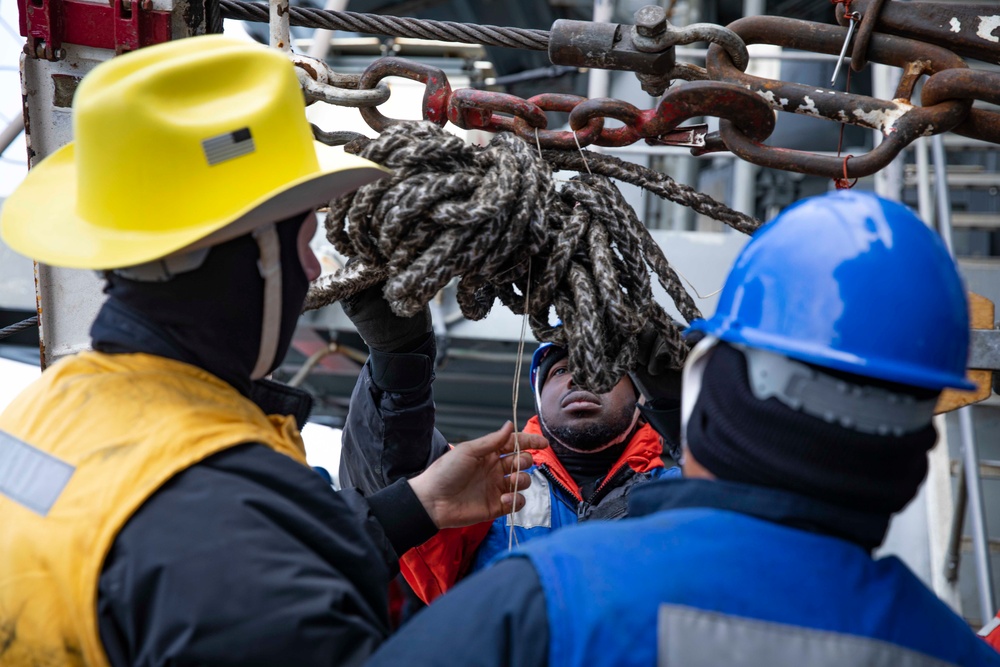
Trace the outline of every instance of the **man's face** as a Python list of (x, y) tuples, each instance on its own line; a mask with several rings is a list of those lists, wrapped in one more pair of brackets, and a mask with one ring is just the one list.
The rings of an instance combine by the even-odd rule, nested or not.
[(563, 358), (551, 367), (543, 383), (539, 403), (542, 423), (551, 434), (570, 447), (584, 451), (598, 449), (616, 438), (632, 425), (636, 407), (636, 395), (631, 381), (626, 376), (607, 393), (597, 395), (578, 387), (567, 369), (568, 359)]

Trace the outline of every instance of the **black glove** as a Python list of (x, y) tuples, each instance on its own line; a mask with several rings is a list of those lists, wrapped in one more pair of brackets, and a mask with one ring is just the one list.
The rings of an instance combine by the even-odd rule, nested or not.
[(638, 362), (630, 376), (636, 388), (646, 399), (645, 405), (638, 406), (645, 419), (660, 435), (663, 440), (665, 454), (669, 454), (676, 462), (680, 462), (680, 404), (682, 381), (682, 371), (673, 367), (678, 354), (678, 346), (683, 349), (684, 345), (679, 336), (672, 340), (650, 327), (639, 335)]
[(432, 322), (429, 307), (425, 307), (420, 313), (408, 318), (400, 317), (394, 314), (382, 294), (385, 284), (381, 283), (364, 290), (341, 302), (344, 310), (369, 348), (383, 352), (391, 353), (412, 351), (426, 341), (432, 330)]
[(649, 403), (664, 400), (674, 400), (679, 401), (681, 392), (681, 370), (673, 367), (679, 355), (684, 353), (684, 343), (678, 334), (672, 338), (657, 331), (653, 327), (648, 327), (639, 335), (638, 346), (637, 365), (630, 374), (635, 385)]

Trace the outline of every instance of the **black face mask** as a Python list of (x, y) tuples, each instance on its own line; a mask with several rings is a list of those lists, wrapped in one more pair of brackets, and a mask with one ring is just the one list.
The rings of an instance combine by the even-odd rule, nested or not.
[[(722, 341), (713, 351), (705, 367), (701, 389), (687, 424), (687, 443), (692, 457), (719, 479), (784, 489), (836, 505), (862, 511), (892, 514), (902, 509), (914, 496), (927, 471), (927, 451), (935, 444), (936, 434), (933, 424), (898, 436), (859, 432), (788, 407), (776, 398), (757, 399), (751, 388), (746, 357), (737, 349)], [(919, 401), (932, 398), (936, 392), (912, 388), (908, 392)], [(875, 382), (860, 378), (847, 380), (859, 384)]]
[[(131, 280), (110, 272), (105, 290), (109, 297), (152, 324), (174, 344), (179, 360), (198, 366), (224, 380), (245, 394), (249, 394), (253, 370), (259, 353), (263, 313), (264, 282), (257, 267), (260, 252), (252, 235), (245, 235), (213, 247), (202, 265), (195, 270), (179, 274), (164, 282), (144, 282)], [(308, 289), (308, 282), (298, 254), (297, 237), (308, 214), (304, 213), (276, 224), (282, 269), (282, 298), (279, 342), (270, 370), (276, 368), (287, 351)], [(104, 340), (95, 326), (94, 349), (110, 352), (144, 352), (142, 341), (135, 341), (134, 346), (117, 339), (112, 343)]]

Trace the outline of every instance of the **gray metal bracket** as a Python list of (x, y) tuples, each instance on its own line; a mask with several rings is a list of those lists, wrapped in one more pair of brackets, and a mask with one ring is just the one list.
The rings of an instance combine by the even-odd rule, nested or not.
[(1000, 370), (1000, 329), (973, 329), (971, 332), (968, 368), (979, 370)]

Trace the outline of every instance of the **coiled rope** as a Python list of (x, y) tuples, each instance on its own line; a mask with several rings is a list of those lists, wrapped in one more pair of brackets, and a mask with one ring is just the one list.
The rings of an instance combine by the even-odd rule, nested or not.
[[(486, 147), (473, 147), (430, 122), (396, 124), (360, 148), (358, 154), (392, 169), (393, 175), (331, 202), (326, 222), (328, 239), (342, 255), (360, 258), (345, 269), (314, 284), (307, 298), (306, 310), (326, 305), (385, 280), (384, 295), (399, 316), (413, 316), (453, 278), (458, 276), (457, 299), (465, 318), (484, 319), (497, 299), (516, 314), (527, 312), (535, 338), (567, 346), (571, 372), (578, 383), (599, 394), (609, 390), (635, 365), (638, 335), (650, 322), (672, 346), (674, 367), (681, 368), (686, 352), (678, 326), (652, 297), (651, 270), (688, 322), (701, 314), (651, 235), (604, 172), (644, 184), (650, 191), (672, 200), (685, 199), (697, 210), (726, 215), (742, 229), (756, 228), (761, 223), (733, 211), (663, 176), (619, 161), (547, 151), (544, 158), (531, 146), (514, 135), (500, 134)], [(562, 168), (593, 170), (557, 185), (549, 161)], [(552, 306), (563, 326), (553, 326), (549, 317)]]

